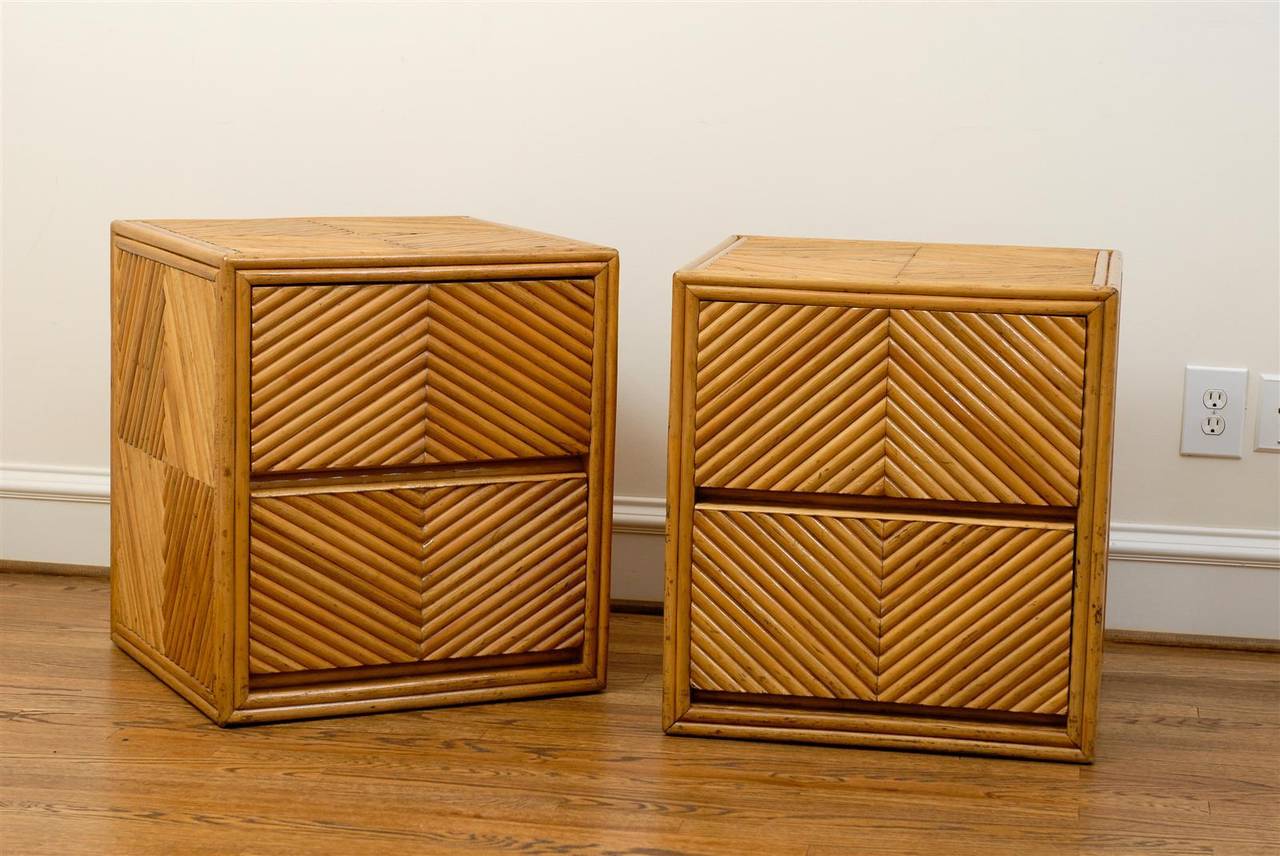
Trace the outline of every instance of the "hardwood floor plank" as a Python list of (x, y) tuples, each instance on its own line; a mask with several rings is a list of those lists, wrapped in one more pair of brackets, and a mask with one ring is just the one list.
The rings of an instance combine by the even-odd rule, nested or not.
[(17, 854), (347, 854), (379, 848), (415, 853), (628, 854), (975, 854), (1240, 854), (1280, 852), (1280, 692), (1275, 655), (1131, 645), (1109, 645), (1105, 662), (1098, 761), (1091, 766), (663, 736), (660, 729), (661, 623), (655, 616), (618, 615), (613, 621), (609, 690), (602, 694), (220, 730), (110, 644), (107, 633), (105, 580), (0, 575), (0, 850)]

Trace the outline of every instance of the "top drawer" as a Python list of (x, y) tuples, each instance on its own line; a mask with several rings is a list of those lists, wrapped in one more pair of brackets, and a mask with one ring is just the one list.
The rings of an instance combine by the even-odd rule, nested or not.
[(698, 322), (694, 454), (697, 486), (792, 492), (818, 492), (944, 500), (1070, 506), (1078, 501), (1086, 328), (1080, 317), (711, 301), (700, 304)]
[(306, 471), (575, 455), (586, 451), (590, 435), (594, 302), (592, 280), (385, 285), (258, 286), (251, 291), (250, 450), (251, 472)]

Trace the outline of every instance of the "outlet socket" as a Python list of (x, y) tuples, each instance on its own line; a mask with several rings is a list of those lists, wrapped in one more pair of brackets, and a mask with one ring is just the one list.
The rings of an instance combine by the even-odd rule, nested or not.
[(1186, 369), (1184, 394), (1181, 451), (1183, 455), (1235, 458), (1242, 458), (1248, 371), (1242, 368), (1220, 368), (1188, 365)]
[(1220, 410), (1225, 408), (1227, 403), (1227, 395), (1225, 390), (1215, 388), (1206, 390), (1202, 398), (1202, 402), (1207, 409), (1214, 410)]

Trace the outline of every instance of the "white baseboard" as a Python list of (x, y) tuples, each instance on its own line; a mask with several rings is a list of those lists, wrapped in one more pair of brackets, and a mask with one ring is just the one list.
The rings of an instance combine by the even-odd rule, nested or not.
[(28, 464), (0, 464), (0, 499), (22, 499), (73, 502), (107, 503), (109, 499), (110, 476), (106, 468), (78, 468), (34, 465)]
[[(1107, 627), (1113, 629), (1271, 639), (1280, 639), (1280, 531), (1178, 526), (1114, 522), (1111, 531)], [(104, 470), (26, 465), (0, 466), (0, 559), (102, 565), (109, 563), (108, 530), (109, 474)], [(616, 496), (614, 511), (613, 595), (619, 599), (661, 600), (665, 503), (661, 497)]]
[(0, 468), (0, 559), (74, 565), (109, 565), (109, 474), (106, 469), (57, 467), (19, 464), (2, 464)]

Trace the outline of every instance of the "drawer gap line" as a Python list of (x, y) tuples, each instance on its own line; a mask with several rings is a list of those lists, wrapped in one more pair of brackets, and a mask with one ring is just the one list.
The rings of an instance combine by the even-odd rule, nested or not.
[(978, 503), (943, 500), (750, 490), (700, 487), (695, 490), (695, 504), (703, 510), (739, 510), (781, 513), (815, 513), (848, 511), (855, 516), (901, 518), (906, 519), (937, 518), (961, 521), (1006, 522), (1038, 524), (1048, 528), (1071, 528), (1075, 521), (1077, 512), (1074, 506), (1039, 506), (997, 503)]
[(314, 493), (447, 486), (499, 482), (510, 482), (587, 477), (586, 457), (579, 455), (553, 458), (524, 459), (461, 464), (430, 464), (405, 467), (312, 471), (283, 474), (274, 473), (253, 475), (250, 479), (251, 495), (255, 497), (291, 495)]

